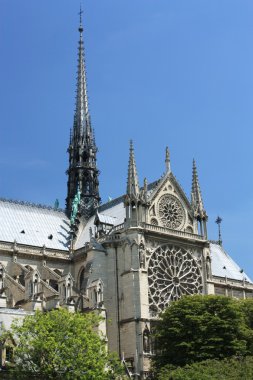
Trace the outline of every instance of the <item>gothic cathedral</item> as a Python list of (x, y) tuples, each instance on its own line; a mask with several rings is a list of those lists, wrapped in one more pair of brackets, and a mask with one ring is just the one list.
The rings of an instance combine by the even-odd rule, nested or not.
[(73, 127), (68, 148), (69, 160), (66, 205), (66, 210), (27, 203), (0, 199), (0, 302), (0, 320), (8, 327), (14, 317), (27, 315), (35, 310), (49, 310), (62, 306), (72, 311), (79, 310), (83, 312), (96, 311), (104, 317), (101, 328), (107, 339), (109, 350), (117, 352), (124, 363), (129, 377), (145, 380), (149, 372), (150, 359), (153, 354), (152, 330), (160, 312), (172, 302), (184, 295), (201, 294), (215, 294), (244, 298), (253, 297), (253, 284), (249, 278), (223, 249), (221, 241), (208, 241), (207, 221), (208, 217), (204, 206), (195, 162), (193, 162), (191, 200), (187, 198), (171, 170), (169, 151), (166, 147), (165, 161), (166, 173), (155, 182), (139, 184), (133, 142), (130, 146), (126, 193), (101, 205), (99, 193), (99, 173), (96, 160), (97, 148), (91, 123), (87, 92), (82, 21), (79, 30), (77, 93)]

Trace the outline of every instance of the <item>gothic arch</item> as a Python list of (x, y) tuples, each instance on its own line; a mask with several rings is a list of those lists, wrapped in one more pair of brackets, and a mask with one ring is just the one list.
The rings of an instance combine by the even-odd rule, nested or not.
[(82, 266), (79, 271), (78, 276), (78, 289), (81, 290), (82, 288), (83, 283), (85, 274), (85, 266)]

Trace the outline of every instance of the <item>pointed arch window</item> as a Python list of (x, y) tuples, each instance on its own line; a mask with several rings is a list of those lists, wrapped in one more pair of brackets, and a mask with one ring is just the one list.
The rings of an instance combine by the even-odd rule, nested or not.
[(85, 268), (82, 268), (79, 278), (79, 288), (80, 290), (84, 290), (85, 286)]

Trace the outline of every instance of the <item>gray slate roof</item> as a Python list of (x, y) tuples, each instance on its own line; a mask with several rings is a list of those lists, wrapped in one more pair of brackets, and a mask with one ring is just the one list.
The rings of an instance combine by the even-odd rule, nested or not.
[[(125, 216), (124, 197), (120, 197), (104, 204), (99, 207), (98, 211), (103, 214), (103, 219), (108, 221), (109, 220), (114, 222), (114, 225), (118, 225), (124, 222)], [(90, 229), (91, 229), (94, 237), (95, 232), (95, 228), (94, 224), (95, 216), (93, 216), (88, 220), (87, 224), (80, 227), (80, 232), (77, 238), (75, 245), (75, 249), (78, 249), (84, 246), (84, 244), (90, 241)]]
[[(53, 208), (21, 202), (0, 199), (0, 241), (10, 242), (14, 242), (14, 239), (19, 244), (41, 247), (44, 245), (48, 248), (68, 251), (69, 225), (69, 220), (63, 211), (54, 210)], [(52, 239), (49, 239), (50, 235), (52, 235)]]
[(243, 272), (241, 272), (241, 269), (225, 251), (219, 244), (210, 243), (210, 247), (212, 262), (212, 273), (214, 276), (221, 277), (226, 277), (229, 279), (252, 282), (250, 278)]
[[(68, 251), (69, 237), (69, 220), (63, 210), (54, 210), (53, 208), (21, 202), (0, 199), (0, 241), (9, 242), (14, 242), (15, 239), (18, 244), (40, 247), (44, 245), (48, 248), (52, 249)], [(214, 276), (237, 280), (252, 282), (251, 280), (232, 259), (219, 244), (210, 243), (210, 247), (212, 262), (212, 272)], [(103, 214), (103, 219), (113, 221), (115, 226), (124, 222), (125, 217), (124, 198), (120, 197), (99, 207), (99, 212)], [(94, 223), (95, 215), (89, 219), (86, 225), (81, 226), (79, 234), (75, 246), (76, 249), (83, 247), (85, 243), (90, 241), (90, 227), (94, 235)], [(52, 235), (52, 239), (49, 239), (50, 235)]]
[(96, 218), (100, 223), (107, 224), (112, 226), (115, 225), (116, 221), (116, 217), (109, 216), (104, 214), (102, 214), (98, 212), (97, 211)]

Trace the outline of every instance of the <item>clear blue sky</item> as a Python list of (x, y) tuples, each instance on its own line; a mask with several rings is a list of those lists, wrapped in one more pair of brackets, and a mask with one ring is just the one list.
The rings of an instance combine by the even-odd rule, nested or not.
[[(224, 246), (253, 279), (252, 223), (253, 213), (252, 143), (253, 139), (253, 1), (247, 0), (86, 0), (84, 20), (90, 111), (99, 149), (100, 189), (103, 200), (125, 193), (129, 139), (133, 138), (140, 182), (146, 176), (150, 182), (160, 177), (164, 170), (165, 145), (170, 146), (172, 169), (188, 196), (191, 184), (192, 158), (196, 158), (204, 201), (209, 217), (209, 237), (217, 240), (217, 227), (214, 222), (218, 214), (223, 218), (222, 229)], [(52, 205), (58, 197), (63, 208), (66, 194), (67, 145), (73, 120), (76, 80), (79, 0), (0, 0), (0, 108), (1, 133), (0, 138), (0, 196)]]

